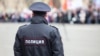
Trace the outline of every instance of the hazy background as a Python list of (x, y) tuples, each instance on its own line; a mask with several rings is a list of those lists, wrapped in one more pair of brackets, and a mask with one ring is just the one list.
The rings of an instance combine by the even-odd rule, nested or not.
[(50, 10), (52, 11), (47, 13), (47, 17), (46, 18), (50, 25), (56, 26), (59, 30), (62, 37), (63, 44), (64, 48), (64, 52), (65, 56), (100, 56), (100, 25), (100, 0), (0, 0), (0, 56), (14, 56), (13, 50), (13, 46), (15, 39), (15, 35), (17, 31), (19, 26), (27, 24), (29, 24), (30, 21), (31, 23), (32, 13), (28, 8), (32, 3), (37, 2), (44, 2), (50, 6), (52, 10)]

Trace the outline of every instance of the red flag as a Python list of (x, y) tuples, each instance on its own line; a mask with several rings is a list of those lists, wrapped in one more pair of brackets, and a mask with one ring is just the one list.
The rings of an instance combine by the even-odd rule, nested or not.
[(62, 8), (65, 12), (67, 9), (67, 0), (64, 0), (62, 7)]
[(52, 6), (53, 6), (53, 0), (49, 0), (49, 5)]

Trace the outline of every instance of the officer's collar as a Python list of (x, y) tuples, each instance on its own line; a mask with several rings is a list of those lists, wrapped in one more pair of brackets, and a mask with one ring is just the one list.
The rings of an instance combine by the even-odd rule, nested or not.
[(45, 23), (43, 24), (48, 24), (47, 20), (45, 18), (41, 16), (33, 16), (31, 20), (31, 24), (40, 24)]

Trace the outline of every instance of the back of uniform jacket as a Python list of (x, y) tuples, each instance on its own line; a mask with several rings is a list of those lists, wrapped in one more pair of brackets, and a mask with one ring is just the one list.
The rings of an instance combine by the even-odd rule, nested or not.
[(36, 17), (33, 17), (30, 25), (26, 25), (19, 27), (19, 28), (16, 35), (14, 47), (14, 56), (64, 56), (63, 51), (63, 47), (60, 34), (59, 33), (57, 29), (57, 28), (49, 26), (47, 23), (47, 22), (44, 18), (39, 16), (34, 16)]

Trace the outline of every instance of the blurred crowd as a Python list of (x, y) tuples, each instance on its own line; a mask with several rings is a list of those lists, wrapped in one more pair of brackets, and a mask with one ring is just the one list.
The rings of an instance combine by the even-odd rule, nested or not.
[(1, 12), (0, 15), (0, 22), (30, 22), (31, 18), (31, 14), (33, 14), (28, 10), (29, 11), (24, 10), (21, 12), (9, 12), (11, 13)]
[[(89, 5), (87, 9), (83, 8), (81, 8), (81, 7), (76, 9), (70, 10), (69, 10), (66, 12), (59, 11), (55, 10), (58, 11), (56, 13), (52, 13), (52, 16), (50, 17), (53, 17), (53, 22), (59, 23), (63, 23), (76, 24), (100, 24), (100, 7), (96, 8), (95, 6), (91, 5)], [(57, 15), (56, 16), (56, 14), (57, 14)]]
[[(67, 10), (66, 12), (59, 10), (55, 8), (52, 9), (52, 11), (47, 13), (47, 17), (46, 18), (48, 22), (53, 23), (62, 23), (77, 24), (100, 24), (100, 7), (96, 8), (90, 5), (89, 4), (88, 9), (80, 8), (79, 8), (72, 10)], [(23, 11), (21, 12), (6, 13), (2, 12), (0, 14), (0, 22), (30, 22), (32, 17), (32, 13), (29, 11), (25, 12), (27, 11)]]

